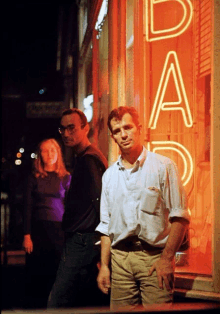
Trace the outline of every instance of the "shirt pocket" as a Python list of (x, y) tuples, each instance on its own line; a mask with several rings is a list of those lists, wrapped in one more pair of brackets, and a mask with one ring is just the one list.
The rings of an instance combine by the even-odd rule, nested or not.
[(160, 206), (160, 204), (162, 200), (161, 196), (161, 192), (158, 188), (154, 187), (148, 187), (142, 189), (140, 201), (140, 210), (148, 214), (156, 215)]

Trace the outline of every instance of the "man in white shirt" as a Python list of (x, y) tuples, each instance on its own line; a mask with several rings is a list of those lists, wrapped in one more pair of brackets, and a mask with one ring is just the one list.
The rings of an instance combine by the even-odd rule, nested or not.
[[(145, 307), (147, 304), (172, 302), (172, 297), (174, 281), (174, 255), (182, 243), (190, 217), (186, 204), (185, 194), (179, 177), (177, 168), (174, 162), (168, 158), (148, 151), (142, 146), (140, 137), (141, 127), (136, 109), (132, 107), (118, 107), (111, 112), (108, 119), (108, 125), (113, 139), (119, 146), (121, 153), (118, 159), (104, 174), (102, 180), (101, 211), (101, 222), (95, 230), (101, 232), (101, 265), (97, 281), (99, 287), (106, 295), (111, 287), (111, 310), (127, 307), (131, 309), (141, 304)], [(111, 282), (109, 265), (111, 260)]]

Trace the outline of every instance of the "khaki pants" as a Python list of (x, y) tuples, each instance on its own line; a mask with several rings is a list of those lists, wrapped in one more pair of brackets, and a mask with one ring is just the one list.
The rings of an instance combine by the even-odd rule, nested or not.
[(149, 270), (155, 261), (160, 258), (161, 250), (156, 249), (146, 250), (139, 241), (139, 244), (132, 247), (128, 247), (112, 248), (111, 251), (112, 275), (111, 286), (111, 302), (110, 306), (112, 310), (120, 308), (127, 308), (132, 309), (141, 304), (145, 306), (149, 304), (159, 304), (172, 302), (172, 294), (165, 289), (159, 289), (156, 271), (150, 276), (147, 275)]

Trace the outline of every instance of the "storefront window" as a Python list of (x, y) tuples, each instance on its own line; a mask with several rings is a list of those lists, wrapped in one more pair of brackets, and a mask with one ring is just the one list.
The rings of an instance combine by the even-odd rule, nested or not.
[[(191, 212), (191, 221), (188, 232), (188, 241), (176, 255), (176, 280), (175, 292), (179, 289), (181, 293), (200, 296), (219, 298), (220, 285), (219, 274), (220, 257), (219, 238), (219, 156), (219, 82), (219, 43), (218, 39), (219, 29), (219, 0), (152, 0), (100, 1), (91, 2), (87, 28), (80, 51), (80, 61), (78, 85), (78, 103), (80, 107), (85, 97), (93, 94), (93, 118), (91, 124), (92, 135), (95, 142), (108, 158), (109, 166), (117, 159), (118, 153), (117, 147), (111, 140), (106, 124), (109, 111), (121, 105), (135, 106), (138, 111), (143, 129), (142, 136), (147, 149), (169, 157), (176, 162), (188, 199), (188, 207)], [(99, 14), (106, 5), (104, 17), (99, 19)], [(92, 56), (88, 50), (92, 48)]]
[(149, 150), (169, 157), (175, 161), (178, 166), (188, 198), (188, 206), (191, 212), (191, 223), (189, 227), (189, 250), (178, 252), (176, 258), (176, 271), (209, 275), (212, 275), (212, 230), (213, 212), (211, 204), (210, 145), (211, 76), (211, 1), (146, 1), (146, 59), (147, 65), (150, 70), (146, 72), (146, 89), (151, 92), (146, 103), (148, 115), (147, 119), (148, 127), (146, 144)]

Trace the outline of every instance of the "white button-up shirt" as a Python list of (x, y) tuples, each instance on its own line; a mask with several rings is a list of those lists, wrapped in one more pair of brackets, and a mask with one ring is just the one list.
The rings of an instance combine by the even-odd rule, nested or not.
[(141, 239), (154, 246), (159, 247), (164, 247), (166, 243), (171, 227), (170, 219), (174, 217), (181, 217), (190, 220), (190, 213), (186, 205), (186, 196), (175, 163), (170, 159), (161, 155), (147, 151), (143, 146), (143, 151), (137, 160), (133, 169), (124, 169), (120, 155), (117, 162), (107, 169), (102, 178), (101, 211), (101, 221), (96, 230), (105, 235), (109, 236), (113, 246), (122, 240), (130, 236), (136, 235)]

